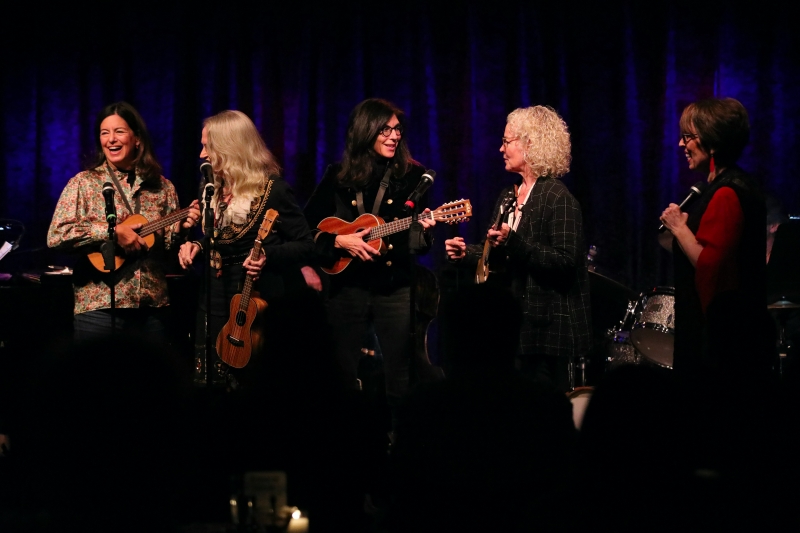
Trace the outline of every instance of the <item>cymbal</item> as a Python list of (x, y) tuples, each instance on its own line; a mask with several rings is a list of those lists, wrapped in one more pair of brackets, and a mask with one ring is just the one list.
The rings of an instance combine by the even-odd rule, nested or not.
[(800, 308), (800, 303), (796, 303), (786, 300), (779, 300), (768, 305), (767, 308), (770, 309), (793, 309)]
[(588, 271), (590, 275), (590, 282), (593, 292), (599, 291), (605, 296), (624, 299), (626, 304), (628, 300), (636, 298), (638, 294), (621, 283), (612, 278), (607, 274), (599, 272), (596, 268), (590, 268)]

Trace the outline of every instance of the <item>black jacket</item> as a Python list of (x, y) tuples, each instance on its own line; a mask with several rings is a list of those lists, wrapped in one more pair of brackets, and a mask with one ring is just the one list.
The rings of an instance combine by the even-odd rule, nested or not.
[[(221, 254), (223, 265), (220, 277), (212, 276), (212, 315), (227, 316), (231, 297), (240, 292), (244, 277), (243, 262), (252, 249), (267, 210), (274, 209), (279, 213), (271, 232), (262, 242), (262, 249), (267, 261), (255, 286), (262, 298), (268, 301), (306, 286), (299, 267), (311, 260), (313, 255), (313, 243), (310, 230), (287, 182), (279, 176), (271, 176), (265, 193), (253, 202), (246, 224), (221, 227), (215, 242), (215, 249)], [(200, 299), (201, 308), (205, 309), (205, 296)]]
[[(506, 244), (492, 250), (489, 264), (505, 262), (511, 291), (520, 301), (524, 315), (520, 338), (520, 351), (524, 354), (541, 354), (561, 356), (578, 356), (589, 352), (591, 340), (591, 314), (587, 264), (580, 205), (559, 179), (540, 177), (536, 182), (522, 211), (522, 216), (516, 231), (510, 231)], [(510, 193), (510, 187), (502, 191), (495, 205), (491, 220), (496, 219), (502, 202)], [(472, 264), (482, 251), (483, 245), (469, 245), (468, 252)]]
[[(327, 217), (336, 217), (348, 222), (354, 221), (359, 215), (356, 196), (357, 188), (342, 186), (337, 178), (341, 165), (329, 165), (305, 208), (304, 213), (314, 235), (317, 261), (320, 266), (331, 266), (339, 257), (349, 257), (348, 252), (334, 247), (335, 235), (316, 229), (320, 222)], [(409, 231), (405, 230), (385, 237), (386, 252), (369, 263), (355, 258), (342, 272), (331, 276), (331, 290), (334, 294), (338, 288), (345, 286), (358, 286), (381, 291), (391, 291), (399, 287), (409, 286), (411, 262), (408, 245)], [(411, 164), (404, 176), (392, 176), (377, 213), (386, 223), (411, 217), (404, 204), (416, 187), (425, 169), (417, 164)], [(385, 167), (379, 166), (370, 181), (363, 190), (363, 203), (366, 212), (371, 213)], [(418, 204), (420, 211), (427, 207), (427, 192)], [(427, 250), (430, 246), (430, 237), (426, 235)]]

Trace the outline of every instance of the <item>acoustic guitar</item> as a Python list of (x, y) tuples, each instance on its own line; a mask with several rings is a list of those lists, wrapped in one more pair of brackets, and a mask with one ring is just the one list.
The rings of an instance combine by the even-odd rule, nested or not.
[[(230, 314), (228, 322), (223, 326), (216, 340), (216, 349), (219, 356), (225, 363), (234, 368), (240, 369), (247, 365), (252, 355), (261, 349), (264, 339), (259, 325), (260, 319), (267, 307), (267, 302), (259, 297), (257, 292), (252, 291), (253, 279), (248, 273), (241, 293), (233, 296), (230, 305)], [(262, 252), (262, 242), (269, 234), (278, 215), (277, 210), (269, 209), (265, 214), (264, 219), (258, 233), (251, 255), (254, 259), (258, 259)]]
[[(488, 237), (484, 243), (483, 251), (477, 265), (475, 283), (480, 284), (486, 282), (490, 273), (489, 264), (489, 255), (491, 251), (491, 244)], [(499, 230), (501, 226), (503, 217), (510, 209), (513, 209), (516, 196), (516, 187), (511, 191), (506, 199), (501, 205), (496, 218), (492, 226), (493, 230)]]
[[(382, 238), (409, 229), (413, 217), (408, 217), (387, 223), (380, 217), (370, 214), (363, 214), (352, 222), (348, 222), (336, 217), (329, 217), (322, 220), (318, 225), (319, 230), (336, 235), (349, 235), (366, 228), (371, 228), (364, 238), (368, 244), (377, 250), (382, 252), (387, 248)], [(427, 219), (450, 224), (468, 220), (472, 214), (472, 208), (469, 200), (462, 199), (444, 204), (435, 210), (418, 215), (418, 219), (423, 220)], [(353, 258), (349, 256), (338, 258), (332, 267), (325, 267), (321, 268), (329, 274), (337, 274), (342, 272), (350, 263)]]
[[(148, 247), (152, 247), (155, 242), (155, 237), (154, 233), (159, 230), (188, 218), (191, 207), (174, 212), (156, 221), (150, 222), (141, 214), (134, 214), (117, 224), (126, 226), (138, 224), (143, 224), (141, 228), (136, 231), (139, 236), (143, 238)], [(92, 252), (87, 255), (92, 265), (98, 270), (102, 272), (111, 272), (106, 269), (103, 257), (101, 252)], [(115, 270), (120, 268), (124, 264), (126, 257), (119, 255), (115, 255)], [(116, 254), (122, 253), (122, 249), (118, 248)]]

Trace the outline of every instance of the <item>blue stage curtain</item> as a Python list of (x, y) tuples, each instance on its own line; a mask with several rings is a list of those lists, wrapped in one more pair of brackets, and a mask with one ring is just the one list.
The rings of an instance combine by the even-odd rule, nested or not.
[(800, 163), (796, 140), (800, 114), (800, 67), (797, 36), (788, 15), (748, 8), (721, 10), (695, 5), (690, 10), (673, 3), (598, 3), (588, 7), (578, 2), (472, 2), (434, 9), (434, 3), (411, 1), (387, 5), (287, 2), (246, 8), (222, 2), (209, 9), (130, 5), (112, 13), (108, 8), (24, 7), (25, 15), (4, 21), (0, 108), (0, 217), (22, 220), (28, 229), (25, 248), (41, 248), (59, 192), (94, 147), (93, 116), (104, 105), (123, 98), (137, 107), (147, 122), (166, 176), (174, 182), (185, 205), (196, 193), (202, 118), (231, 107), (251, 115), (304, 203), (328, 164), (340, 158), (349, 110), (363, 98), (378, 96), (394, 101), (409, 114), (407, 140), (416, 159), (439, 173), (431, 195), (435, 205), (461, 197), (471, 199), (475, 217), (467, 224), (437, 229), (437, 248), (424, 262), (436, 270), (444, 263), (443, 239), (458, 233), (474, 243), (483, 237), (497, 192), (516, 177), (504, 172), (499, 148), (506, 115), (516, 107), (543, 104), (556, 108), (572, 129), (573, 169), (564, 179), (583, 207), (587, 242), (600, 248), (599, 262), (636, 291), (671, 283), (671, 260), (655, 243), (659, 214), (670, 201), (680, 200), (701, 176), (688, 172), (679, 141), (678, 117), (686, 103), (711, 95), (738, 97), (751, 113), (752, 140), (740, 163), (796, 212), (800, 207), (800, 181), (793, 175)]

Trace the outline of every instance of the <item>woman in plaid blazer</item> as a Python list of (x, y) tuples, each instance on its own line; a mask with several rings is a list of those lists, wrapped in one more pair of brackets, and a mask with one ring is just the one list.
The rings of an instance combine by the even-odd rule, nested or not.
[[(486, 237), (492, 246), (490, 265), (505, 264), (505, 276), (501, 278), (506, 283), (522, 306), (524, 318), (520, 334), (519, 361), (521, 370), (536, 379), (548, 380), (565, 392), (574, 387), (572, 363), (576, 357), (587, 354), (590, 349), (591, 326), (588, 276), (580, 206), (559, 178), (568, 172), (571, 159), (571, 143), (566, 123), (552, 108), (541, 106), (518, 109), (509, 114), (500, 150), (503, 155), (506, 170), (520, 174), (522, 180), (503, 190), (495, 205), (492, 220), (496, 220), (507, 198), (513, 197), (513, 206), (501, 215), (501, 228), (490, 227)], [(482, 251), (483, 245), (467, 245), (461, 237), (445, 241), (448, 259), (474, 265)]]

